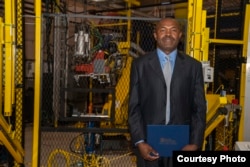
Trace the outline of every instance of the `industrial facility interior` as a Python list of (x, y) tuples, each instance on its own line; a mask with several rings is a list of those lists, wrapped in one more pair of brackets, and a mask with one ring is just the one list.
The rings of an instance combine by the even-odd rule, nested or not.
[(130, 73), (130, 65), (133, 60), (155, 49), (155, 42), (153, 36), (154, 25), (160, 19), (166, 17), (174, 17), (180, 21), (184, 35), (177, 49), (200, 61), (203, 65), (204, 89), (206, 94), (207, 106), (206, 128), (204, 138), (203, 151), (234, 150), (250, 150), (250, 134), (248, 129), (250, 125), (250, 53), (250, 2), (246, 0), (0, 0), (0, 91), (2, 95), (0, 101), (0, 166), (64, 167), (131, 167), (136, 166), (136, 158), (133, 153), (127, 121), (128, 117), (128, 108)]

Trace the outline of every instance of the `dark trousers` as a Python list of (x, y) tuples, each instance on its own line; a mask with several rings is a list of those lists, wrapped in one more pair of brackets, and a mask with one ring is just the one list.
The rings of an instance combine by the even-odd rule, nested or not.
[(137, 160), (137, 167), (173, 167), (173, 163), (172, 158), (161, 157), (158, 159), (154, 161), (148, 161), (142, 158), (138, 149), (136, 148), (135, 147), (134, 152), (135, 153)]

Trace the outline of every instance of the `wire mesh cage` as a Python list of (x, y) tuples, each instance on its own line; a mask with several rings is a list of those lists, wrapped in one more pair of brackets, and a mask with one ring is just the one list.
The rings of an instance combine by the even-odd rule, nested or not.
[[(225, 40), (225, 43), (211, 43), (209, 46), (209, 60), (214, 68), (215, 69), (214, 74), (214, 81), (212, 87), (209, 88), (212, 93), (221, 93), (217, 91), (221, 89), (221, 85), (226, 90), (228, 94), (235, 94), (237, 98), (239, 98), (240, 86), (240, 82), (241, 64), (245, 62), (243, 58), (242, 51), (242, 45), (237, 44), (233, 42), (227, 43), (227, 45)], [(207, 12), (207, 22), (206, 26), (210, 28), (210, 32), (209, 39), (235, 40), (243, 40), (243, 30), (245, 11), (245, 5), (244, 1), (220, 1), (210, 0), (203, 2), (203, 7)]]
[[(72, 15), (68, 14), (55, 14), (43, 13), (42, 20), (42, 53), (43, 65), (41, 69), (42, 74), (41, 125), (41, 140), (39, 153), (40, 157), (39, 161), (41, 166), (135, 166), (135, 158), (132, 151), (127, 125), (128, 109), (128, 90), (130, 67), (132, 60), (155, 48), (153, 34), (154, 24), (160, 18), (135, 17), (119, 17), (117, 8), (115, 13), (110, 13), (104, 10), (105, 15), (89, 15), (84, 12)], [(214, 82), (207, 90), (218, 95), (221, 88), (229, 94), (234, 94), (238, 99), (240, 95), (240, 83), (242, 72), (241, 66), (246, 62), (242, 49), (242, 44), (227, 41), (227, 43), (210, 43), (208, 58), (214, 68)], [(242, 40), (246, 0), (230, 0), (224, 1), (208, 0), (203, 2), (203, 9), (207, 11), (206, 26), (210, 28), (209, 39)], [(231, 150), (235, 141), (237, 140), (240, 114), (238, 107), (232, 116), (233, 120), (226, 129), (224, 123), (217, 126), (214, 141), (218, 141), (212, 149), (221, 149), (226, 143)], [(31, 113), (29, 118), (25, 115), (25, 121), (32, 122), (34, 106), (30, 105), (34, 99), (34, 89), (28, 89), (27, 95), (33, 98), (26, 97), (24, 106), (25, 114), (29, 114), (28, 109)], [(160, 6), (151, 5), (155, 10), (150, 9), (155, 17), (161, 17), (174, 14), (175, 8), (157, 4)], [(18, 52), (14, 70), (18, 75), (15, 89), (22, 90), (22, 56)], [(63, 1), (59, 4), (55, 1), (46, 1), (46, 5), (43, 5), (43, 11), (62, 10), (69, 1)], [(13, 160), (3, 145), (0, 149), (0, 159), (1, 163), (7, 160), (13, 164)], [(35, 40), (26, 38), (25, 42), (26, 46), (25, 50), (27, 55), (33, 55)], [(15, 112), (22, 109), (22, 92), (17, 90), (17, 102), (13, 107), (18, 110), (13, 113), (21, 117), (21, 112)], [(34, 87), (34, 68), (31, 73), (25, 76), (25, 86)], [(6, 84), (6, 71), (5, 48), (3, 44), (3, 70), (3, 88)], [(22, 131), (22, 118), (15, 121), (11, 118), (10, 123), (16, 124), (15, 130)], [(30, 24), (32, 31), (27, 28), (28, 22), (35, 22), (32, 14), (25, 25), (26, 32), (32, 34), (35, 23)], [(22, 39), (22, 26), (17, 25), (12, 27), (17, 30), (17, 40)], [(23, 45), (14, 42), (13, 46), (20, 51)], [(179, 48), (185, 51), (185, 38)], [(70, 1), (74, 3), (74, 8), (83, 9), (75, 5), (80, 0)], [(21, 16), (17, 20), (20, 24), (24, 18), (28, 16)], [(4, 10), (0, 10), (0, 16), (4, 17)], [(183, 26), (187, 28), (185, 20), (181, 20)], [(175, 4), (182, 1), (171, 1)], [(105, 6), (106, 1), (99, 6)]]
[(129, 87), (130, 67), (132, 60), (155, 48), (153, 34), (154, 24), (157, 19), (139, 18), (133, 18), (114, 16), (64, 15), (44, 14), (43, 19), (43, 45), (42, 52), (44, 60), (44, 66), (46, 73), (43, 73), (41, 135), (41, 139), (40, 166), (46, 165), (51, 166), (59, 165), (74, 166), (80, 165), (85, 166), (135, 166), (135, 159), (132, 153), (127, 124), (128, 114), (128, 95)]
[[(203, 2), (203, 9), (207, 11), (207, 15), (206, 26), (210, 28), (209, 39), (221, 39), (223, 42), (215, 42), (209, 44), (209, 53), (208, 58), (214, 68), (214, 80), (212, 84), (209, 89), (208, 93), (215, 94), (221, 94), (221, 92), (225, 92), (226, 95), (233, 95), (236, 99), (240, 99), (240, 80), (241, 76), (242, 66), (246, 61), (242, 52), (243, 45), (237, 44), (237, 42), (243, 39), (243, 31), (245, 11), (245, 2), (240, 0), (236, 1), (231, 0), (229, 1), (220, 1), (211, 0)], [(217, 125), (215, 129), (207, 139), (208, 146), (207, 150), (232, 150), (234, 144), (238, 139), (239, 123), (241, 115), (241, 110), (238, 109), (232, 112), (228, 112), (233, 115), (229, 124), (226, 120)], [(229, 104), (233, 101), (228, 101)], [(220, 112), (220, 107), (217, 111)], [(235, 40), (234, 42), (229, 40)], [(230, 42), (225, 42), (228, 40)]]

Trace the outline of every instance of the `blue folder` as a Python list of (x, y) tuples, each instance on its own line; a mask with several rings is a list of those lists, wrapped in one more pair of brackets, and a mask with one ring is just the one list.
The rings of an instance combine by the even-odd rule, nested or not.
[(147, 128), (147, 143), (153, 147), (159, 154), (159, 156), (164, 157), (172, 157), (173, 150), (174, 151), (180, 151), (183, 147), (189, 143), (189, 125), (148, 125)]

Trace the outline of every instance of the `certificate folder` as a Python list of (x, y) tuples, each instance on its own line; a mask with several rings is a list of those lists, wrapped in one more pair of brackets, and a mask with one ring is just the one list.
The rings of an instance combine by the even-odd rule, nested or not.
[(148, 125), (147, 128), (147, 143), (153, 147), (159, 154), (162, 157), (172, 157), (172, 152), (181, 150), (183, 147), (189, 143), (189, 126), (187, 125)]

